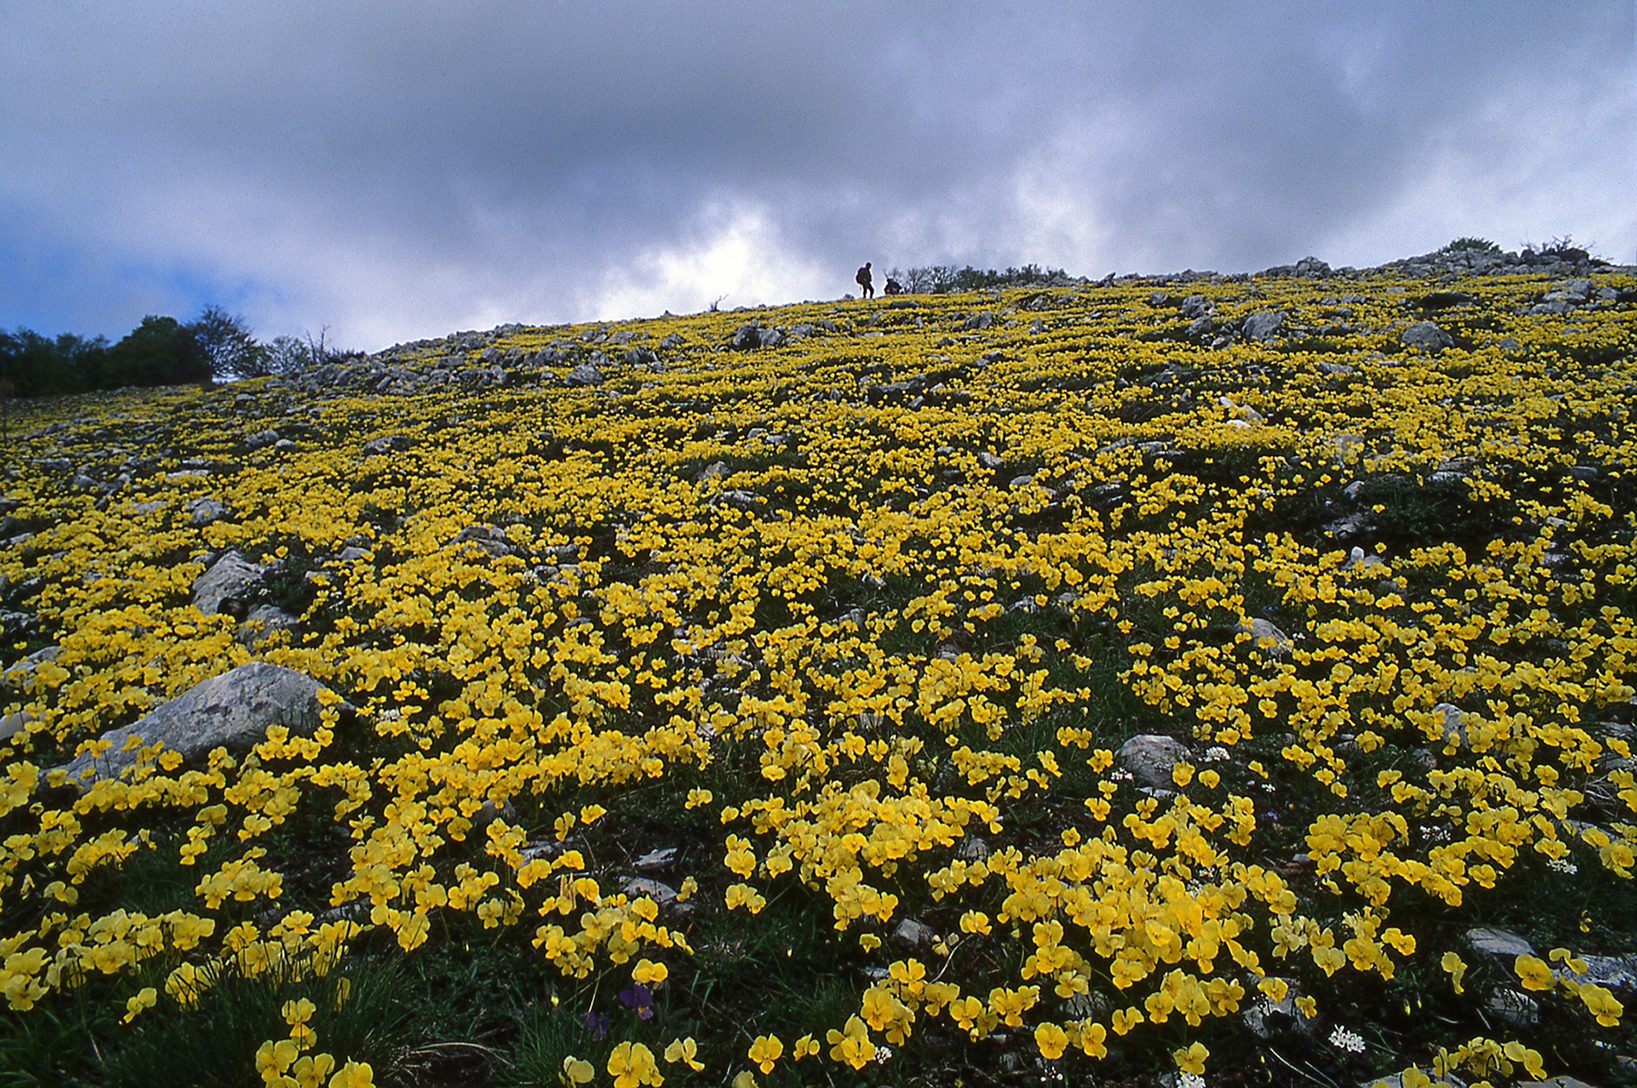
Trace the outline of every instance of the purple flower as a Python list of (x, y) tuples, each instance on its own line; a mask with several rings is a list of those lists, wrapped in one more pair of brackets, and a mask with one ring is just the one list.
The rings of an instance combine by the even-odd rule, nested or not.
[(610, 1024), (610, 1019), (607, 1015), (598, 1013), (593, 1010), (588, 1010), (586, 1017), (586, 1028), (591, 1033), (594, 1040), (599, 1041), (603, 1039)]
[(625, 1006), (634, 1010), (640, 1019), (645, 1020), (652, 1018), (654, 1014), (652, 1006), (652, 992), (646, 984), (636, 983), (631, 987), (620, 992), (619, 999)]

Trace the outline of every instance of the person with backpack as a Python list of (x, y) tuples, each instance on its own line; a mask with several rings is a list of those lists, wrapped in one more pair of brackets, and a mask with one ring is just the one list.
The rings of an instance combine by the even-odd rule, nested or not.
[(871, 263), (867, 261), (856, 273), (855, 282), (861, 287), (863, 298), (868, 299), (873, 298), (874, 292), (872, 284)]

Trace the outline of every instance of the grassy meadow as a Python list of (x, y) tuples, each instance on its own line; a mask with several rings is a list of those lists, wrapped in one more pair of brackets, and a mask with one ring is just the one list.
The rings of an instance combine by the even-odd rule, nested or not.
[[(1603, 1086), (1635, 1080), (1629, 954), (1637, 953), (1637, 789), (1630, 752), (1637, 667), (1637, 279), (1605, 271), (1566, 313), (1529, 313), (1562, 279), (1524, 274), (1432, 282), (1383, 271), (1346, 277), (1138, 281), (801, 305), (573, 327), (505, 328), (482, 338), (505, 384), (307, 392), (280, 378), (11, 404), (4, 442), (0, 606), (10, 737), (0, 752), (0, 1084), (117, 1085), (1170, 1085), (1521, 1083), (1566, 1073)], [(322, 727), (192, 762), (148, 746), (124, 776), (63, 783), (67, 761), (196, 684), (254, 659), (305, 672), (325, 687)], [(228, 551), (266, 568), (252, 596), (295, 620), (258, 634), (191, 604), (195, 580)], [(396, 366), (459, 371), (450, 340), (396, 348)], [(1430, 318), (1453, 339), (1442, 350), (1405, 345), (1403, 331)], [(787, 331), (780, 346), (730, 348), (748, 321)], [(1169, 754), (1158, 769), (1116, 756), (1131, 737)], [(1238, 331), (1262, 310), (1284, 315), (1266, 341)]]

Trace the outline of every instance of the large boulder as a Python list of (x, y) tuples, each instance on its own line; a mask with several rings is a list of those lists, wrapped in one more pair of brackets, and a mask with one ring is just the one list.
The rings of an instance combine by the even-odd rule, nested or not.
[(1400, 336), (1400, 341), (1405, 347), (1421, 348), (1433, 353), (1453, 345), (1453, 337), (1434, 322), (1424, 321), (1410, 325)]
[(192, 603), (205, 615), (213, 615), (226, 610), (242, 618), (247, 610), (241, 607), (247, 592), (259, 583), (265, 572), (263, 567), (248, 561), (236, 551), (230, 551), (217, 560), (192, 585)]
[[(80, 755), (67, 765), (65, 782), (89, 784), (100, 778), (120, 776), (136, 761), (139, 747), (162, 741), (165, 750), (178, 752), (185, 760), (199, 760), (219, 746), (239, 755), (264, 739), (272, 726), (285, 725), (293, 735), (312, 736), (321, 721), (317, 681), (301, 672), (263, 662), (251, 662), (202, 682), (128, 726), (110, 731), (102, 738), (111, 742), (101, 756)], [(139, 737), (143, 744), (124, 747), (131, 736)]]
[(1269, 342), (1278, 336), (1284, 328), (1285, 315), (1282, 311), (1272, 310), (1263, 310), (1245, 317), (1241, 330), (1248, 339), (1261, 342)]

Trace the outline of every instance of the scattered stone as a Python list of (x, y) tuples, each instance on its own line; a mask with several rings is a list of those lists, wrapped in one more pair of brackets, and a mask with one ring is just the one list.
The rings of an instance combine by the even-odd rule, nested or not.
[(589, 363), (582, 363), (573, 367), (564, 379), (566, 384), (577, 387), (601, 385), (605, 381), (604, 374), (593, 365)]
[(262, 605), (251, 611), (236, 631), (236, 641), (254, 651), (280, 631), (295, 631), (300, 625), (300, 619), (273, 605)]
[(243, 617), (248, 611), (243, 605), (244, 596), (259, 583), (265, 573), (265, 567), (249, 562), (236, 551), (230, 551), (221, 557), (196, 580), (192, 587), (192, 602), (205, 616), (226, 612)]
[(644, 897), (650, 898), (659, 906), (666, 907), (676, 903), (678, 894), (677, 890), (662, 882), (644, 877), (630, 877), (625, 879), (622, 889), (626, 895), (634, 899)]
[(1466, 933), (1467, 942), (1477, 951), (1510, 960), (1520, 955), (1534, 955), (1533, 947), (1527, 940), (1516, 934), (1492, 926), (1477, 926), (1469, 929)]
[(1469, 746), (1467, 730), (1464, 724), (1464, 712), (1458, 707), (1449, 703), (1439, 703), (1433, 709), (1433, 715), (1441, 731), (1445, 743), (1454, 745), (1459, 748), (1465, 748)]
[(400, 434), (377, 437), (364, 444), (362, 452), (366, 456), (384, 455), (394, 452), (401, 452), (406, 450), (411, 446), (408, 436)]
[(678, 854), (678, 849), (674, 847), (666, 847), (653, 850), (639, 858), (633, 863), (633, 867), (639, 871), (646, 872), (657, 871), (669, 868), (674, 862)]
[(1400, 335), (1400, 343), (1407, 347), (1424, 349), (1430, 352), (1435, 352), (1453, 345), (1453, 338), (1436, 324), (1429, 321), (1414, 323)]
[(1376, 527), (1367, 512), (1357, 511), (1326, 525), (1326, 531), (1331, 537), (1339, 542), (1345, 543), (1368, 536)]
[(1188, 756), (1188, 749), (1173, 737), (1154, 734), (1139, 734), (1128, 739), (1116, 753), (1116, 763), (1143, 784), (1158, 788), (1169, 788), (1172, 784), (1172, 774), (1174, 765)]
[(1534, 1026), (1539, 1021), (1539, 1004), (1531, 997), (1519, 990), (1511, 988), (1497, 988), (1489, 993), (1485, 1001), (1485, 1008), (1500, 1020), (1514, 1027), (1525, 1028)]
[(6, 741), (23, 730), (29, 722), (37, 720), (36, 716), (25, 710), (19, 710), (11, 713), (0, 719), (0, 741)]
[(450, 546), (474, 545), (496, 558), (515, 554), (515, 548), (510, 544), (504, 528), (480, 524), (474, 524), (463, 528), (450, 542)]
[(894, 931), (895, 939), (913, 947), (920, 947), (929, 946), (936, 937), (935, 931), (930, 927), (916, 920), (906, 918), (901, 921)]
[(498, 805), (493, 799), (485, 799), (473, 819), (474, 829), (481, 830), (498, 819), (504, 819), (509, 823), (516, 820), (516, 809), (511, 799), (508, 798)]
[(216, 498), (200, 497), (188, 504), (189, 522), (192, 527), (199, 528), (230, 516), (231, 510)]
[(1252, 636), (1258, 649), (1268, 658), (1281, 658), (1293, 649), (1294, 644), (1290, 637), (1269, 620), (1258, 617), (1241, 623), (1237, 629)]
[(1612, 957), (1587, 954), (1578, 957), (1586, 966), (1586, 972), (1577, 972), (1564, 968), (1561, 974), (1580, 984), (1596, 984), (1611, 989), (1637, 992), (1637, 956)]
[(100, 757), (78, 756), (66, 766), (66, 782), (87, 784), (101, 778), (119, 776), (137, 760), (137, 746), (127, 751), (124, 743), (135, 735), (145, 747), (158, 743), (189, 761), (200, 759), (219, 746), (240, 755), (264, 739), (272, 726), (285, 725), (293, 735), (311, 737), (320, 723), (319, 685), (313, 678), (297, 671), (264, 662), (250, 662), (198, 684), (133, 723), (102, 735), (109, 745)]
[(1295, 979), (1284, 979), (1287, 989), (1284, 998), (1278, 1002), (1273, 1002), (1267, 995), (1254, 994), (1249, 997), (1249, 1005), (1242, 1017), (1245, 1024), (1259, 1038), (1268, 1039), (1279, 1032), (1292, 1029), (1311, 1033), (1316, 1023), (1303, 1012), (1296, 1002), (1301, 994)]
[(1242, 325), (1242, 330), (1247, 339), (1266, 343), (1277, 337), (1284, 327), (1286, 315), (1282, 311), (1268, 310), (1254, 313), (1246, 317)]

